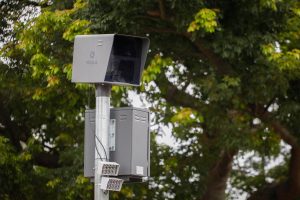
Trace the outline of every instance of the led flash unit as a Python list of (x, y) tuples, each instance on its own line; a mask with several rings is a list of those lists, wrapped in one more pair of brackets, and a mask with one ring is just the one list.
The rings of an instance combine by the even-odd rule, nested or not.
[(102, 190), (119, 191), (121, 190), (123, 182), (124, 182), (124, 180), (116, 178), (104, 177), (102, 177), (101, 180), (100, 187)]
[(119, 172), (119, 169), (120, 165), (118, 163), (114, 162), (102, 162), (100, 163), (100, 167), (102, 174), (102, 175), (113, 176), (117, 176)]

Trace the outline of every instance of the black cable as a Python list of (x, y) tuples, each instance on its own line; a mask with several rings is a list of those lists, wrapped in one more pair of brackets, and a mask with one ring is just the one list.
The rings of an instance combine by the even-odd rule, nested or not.
[[(101, 142), (99, 138), (98, 139), (97, 135), (95, 135), (96, 138), (102, 147), (104, 151), (106, 159), (107, 161), (108, 159), (107, 154), (104, 146)], [(96, 143), (95, 146), (97, 147)]]
[(95, 145), (96, 150), (99, 157), (102, 162), (103, 160), (101, 156), (97, 147), (97, 145)]
[(99, 138), (96, 136), (96, 137), (103, 149), (105, 154), (106, 160), (108, 160), (107, 154), (104, 146), (101, 142)]

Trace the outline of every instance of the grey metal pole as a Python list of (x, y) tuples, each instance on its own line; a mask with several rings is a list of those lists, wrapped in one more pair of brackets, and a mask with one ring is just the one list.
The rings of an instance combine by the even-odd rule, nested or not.
[(100, 185), (102, 176), (101, 171), (99, 168), (101, 160), (104, 161), (109, 161), (109, 145), (108, 140), (109, 136), (108, 127), (109, 129), (110, 111), (110, 97), (111, 85), (96, 84), (96, 104), (95, 133), (95, 163), (94, 186), (94, 200), (109, 200), (109, 195), (108, 191), (101, 190)]

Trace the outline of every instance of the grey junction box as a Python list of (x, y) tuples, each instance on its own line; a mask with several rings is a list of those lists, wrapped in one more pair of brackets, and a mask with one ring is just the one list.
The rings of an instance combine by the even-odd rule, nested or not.
[[(142, 178), (150, 176), (150, 153), (149, 118), (149, 111), (146, 109), (128, 107), (124, 108), (114, 108), (110, 109), (110, 131), (109, 135), (110, 151), (109, 153), (111, 162), (116, 162), (120, 164), (119, 177), (124, 179), (127, 181), (142, 181)], [(84, 153), (84, 176), (86, 177), (93, 178), (94, 174), (95, 144), (95, 110), (86, 110), (85, 115), (85, 130)]]

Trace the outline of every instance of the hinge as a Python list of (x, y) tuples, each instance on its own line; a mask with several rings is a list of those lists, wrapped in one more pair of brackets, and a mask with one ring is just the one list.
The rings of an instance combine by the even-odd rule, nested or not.
[(115, 151), (115, 145), (116, 129), (116, 119), (110, 119), (109, 132), (109, 150), (111, 151)]

